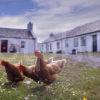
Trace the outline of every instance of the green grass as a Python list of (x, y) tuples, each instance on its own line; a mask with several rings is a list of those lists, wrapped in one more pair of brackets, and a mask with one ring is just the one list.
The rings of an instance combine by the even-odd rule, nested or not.
[[(30, 79), (27, 78), (16, 87), (14, 87), (9, 84), (7, 84), (6, 74), (3, 68), (0, 68), (0, 100), (83, 100), (83, 97), (86, 97), (87, 99), (88, 100), (100, 100), (100, 70), (99, 68), (95, 68), (95, 69), (89, 66), (85, 63), (75, 63), (69, 59), (67, 57), (67, 63), (63, 70), (62, 71), (59, 75), (57, 80), (52, 84), (50, 86), (48, 91), (41, 83), (41, 85), (36, 83)], [(13, 54), (0, 54), (0, 59), (5, 59), (13, 63), (18, 63), (20, 60), (23, 64), (28, 65), (33, 65), (31, 64), (35, 63), (36, 59), (34, 56), (34, 55)], [(63, 57), (60, 55), (53, 55), (56, 60), (57, 59), (59, 59)], [(49, 54), (45, 55), (45, 59), (47, 59), (52, 56), (52, 55)], [(32, 82), (29, 84), (27, 84), (24, 82), (28, 80)]]
[(84, 55), (89, 56), (100, 57), (100, 52), (82, 52), (80, 53), (79, 51), (78, 55)]

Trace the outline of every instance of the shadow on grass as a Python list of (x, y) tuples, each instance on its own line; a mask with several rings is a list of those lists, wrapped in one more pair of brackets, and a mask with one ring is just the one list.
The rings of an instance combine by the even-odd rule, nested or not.
[(19, 83), (7, 82), (6, 82), (0, 86), (3, 88), (9, 89), (12, 88), (17, 88), (19, 85)]
[(38, 86), (31, 89), (31, 92), (32, 94), (37, 96), (37, 100), (54, 100), (51, 98), (57, 97), (55, 96), (57, 95), (53, 94), (52, 89), (49, 88), (49, 89), (46, 87), (42, 85), (43, 86)]
[(38, 86), (34, 88), (32, 88), (32, 92), (34, 93), (38, 92), (42, 92), (46, 91), (46, 87), (44, 86)]

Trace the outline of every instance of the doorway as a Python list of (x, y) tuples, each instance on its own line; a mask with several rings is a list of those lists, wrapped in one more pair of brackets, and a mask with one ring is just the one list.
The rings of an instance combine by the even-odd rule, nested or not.
[(92, 37), (93, 43), (93, 47), (92, 45), (93, 52), (97, 52), (97, 35), (93, 35)]
[(8, 49), (8, 40), (1, 40), (1, 53), (7, 53)]

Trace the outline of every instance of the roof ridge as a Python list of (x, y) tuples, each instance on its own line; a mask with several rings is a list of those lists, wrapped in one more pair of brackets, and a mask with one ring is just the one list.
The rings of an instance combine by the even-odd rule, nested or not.
[(75, 29), (83, 27), (87, 25), (93, 24), (99, 21), (100, 21), (100, 19), (98, 20), (97, 20), (90, 22), (84, 24), (76, 27), (70, 30), (70, 31)]
[(5, 27), (7, 28), (3, 27), (0, 27), (0, 29), (4, 29), (15, 30), (26, 30), (28, 29), (24, 29), (16, 28), (9, 28)]
[[(62, 38), (62, 37), (63, 36), (64, 37), (63, 35), (66, 34), (65, 38), (66, 37), (69, 37), (81, 35), (89, 33), (93, 32), (91, 33), (98, 31), (100, 31), (100, 19), (95, 21), (94, 21), (81, 25), (69, 30), (68, 30), (64, 32), (59, 32), (54, 34), (56, 38), (54, 39), (57, 40)], [(43, 40), (46, 42), (50, 41), (50, 39), (45, 39), (47, 40)], [(64, 34), (61, 36), (61, 35), (59, 34)]]

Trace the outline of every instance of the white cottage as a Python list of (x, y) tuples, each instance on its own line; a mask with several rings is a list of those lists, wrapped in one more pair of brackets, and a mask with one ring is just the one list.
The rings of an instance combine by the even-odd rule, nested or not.
[(64, 33), (52, 34), (54, 33), (50, 34), (49, 38), (41, 43), (40, 44), (40, 50), (43, 52), (47, 52), (60, 53), (71, 54), (77, 52), (99, 52), (100, 50), (100, 20), (97, 21), (83, 25), (75, 28), (69, 31), (63, 32)]
[(35, 36), (34, 37), (33, 29), (33, 25), (30, 21), (27, 25), (27, 29), (21, 29), (7, 28), (0, 28), (0, 52), (3, 53), (10, 53), (8, 52), (13, 53), (33, 53), (35, 51), (36, 47), (37, 40)]

